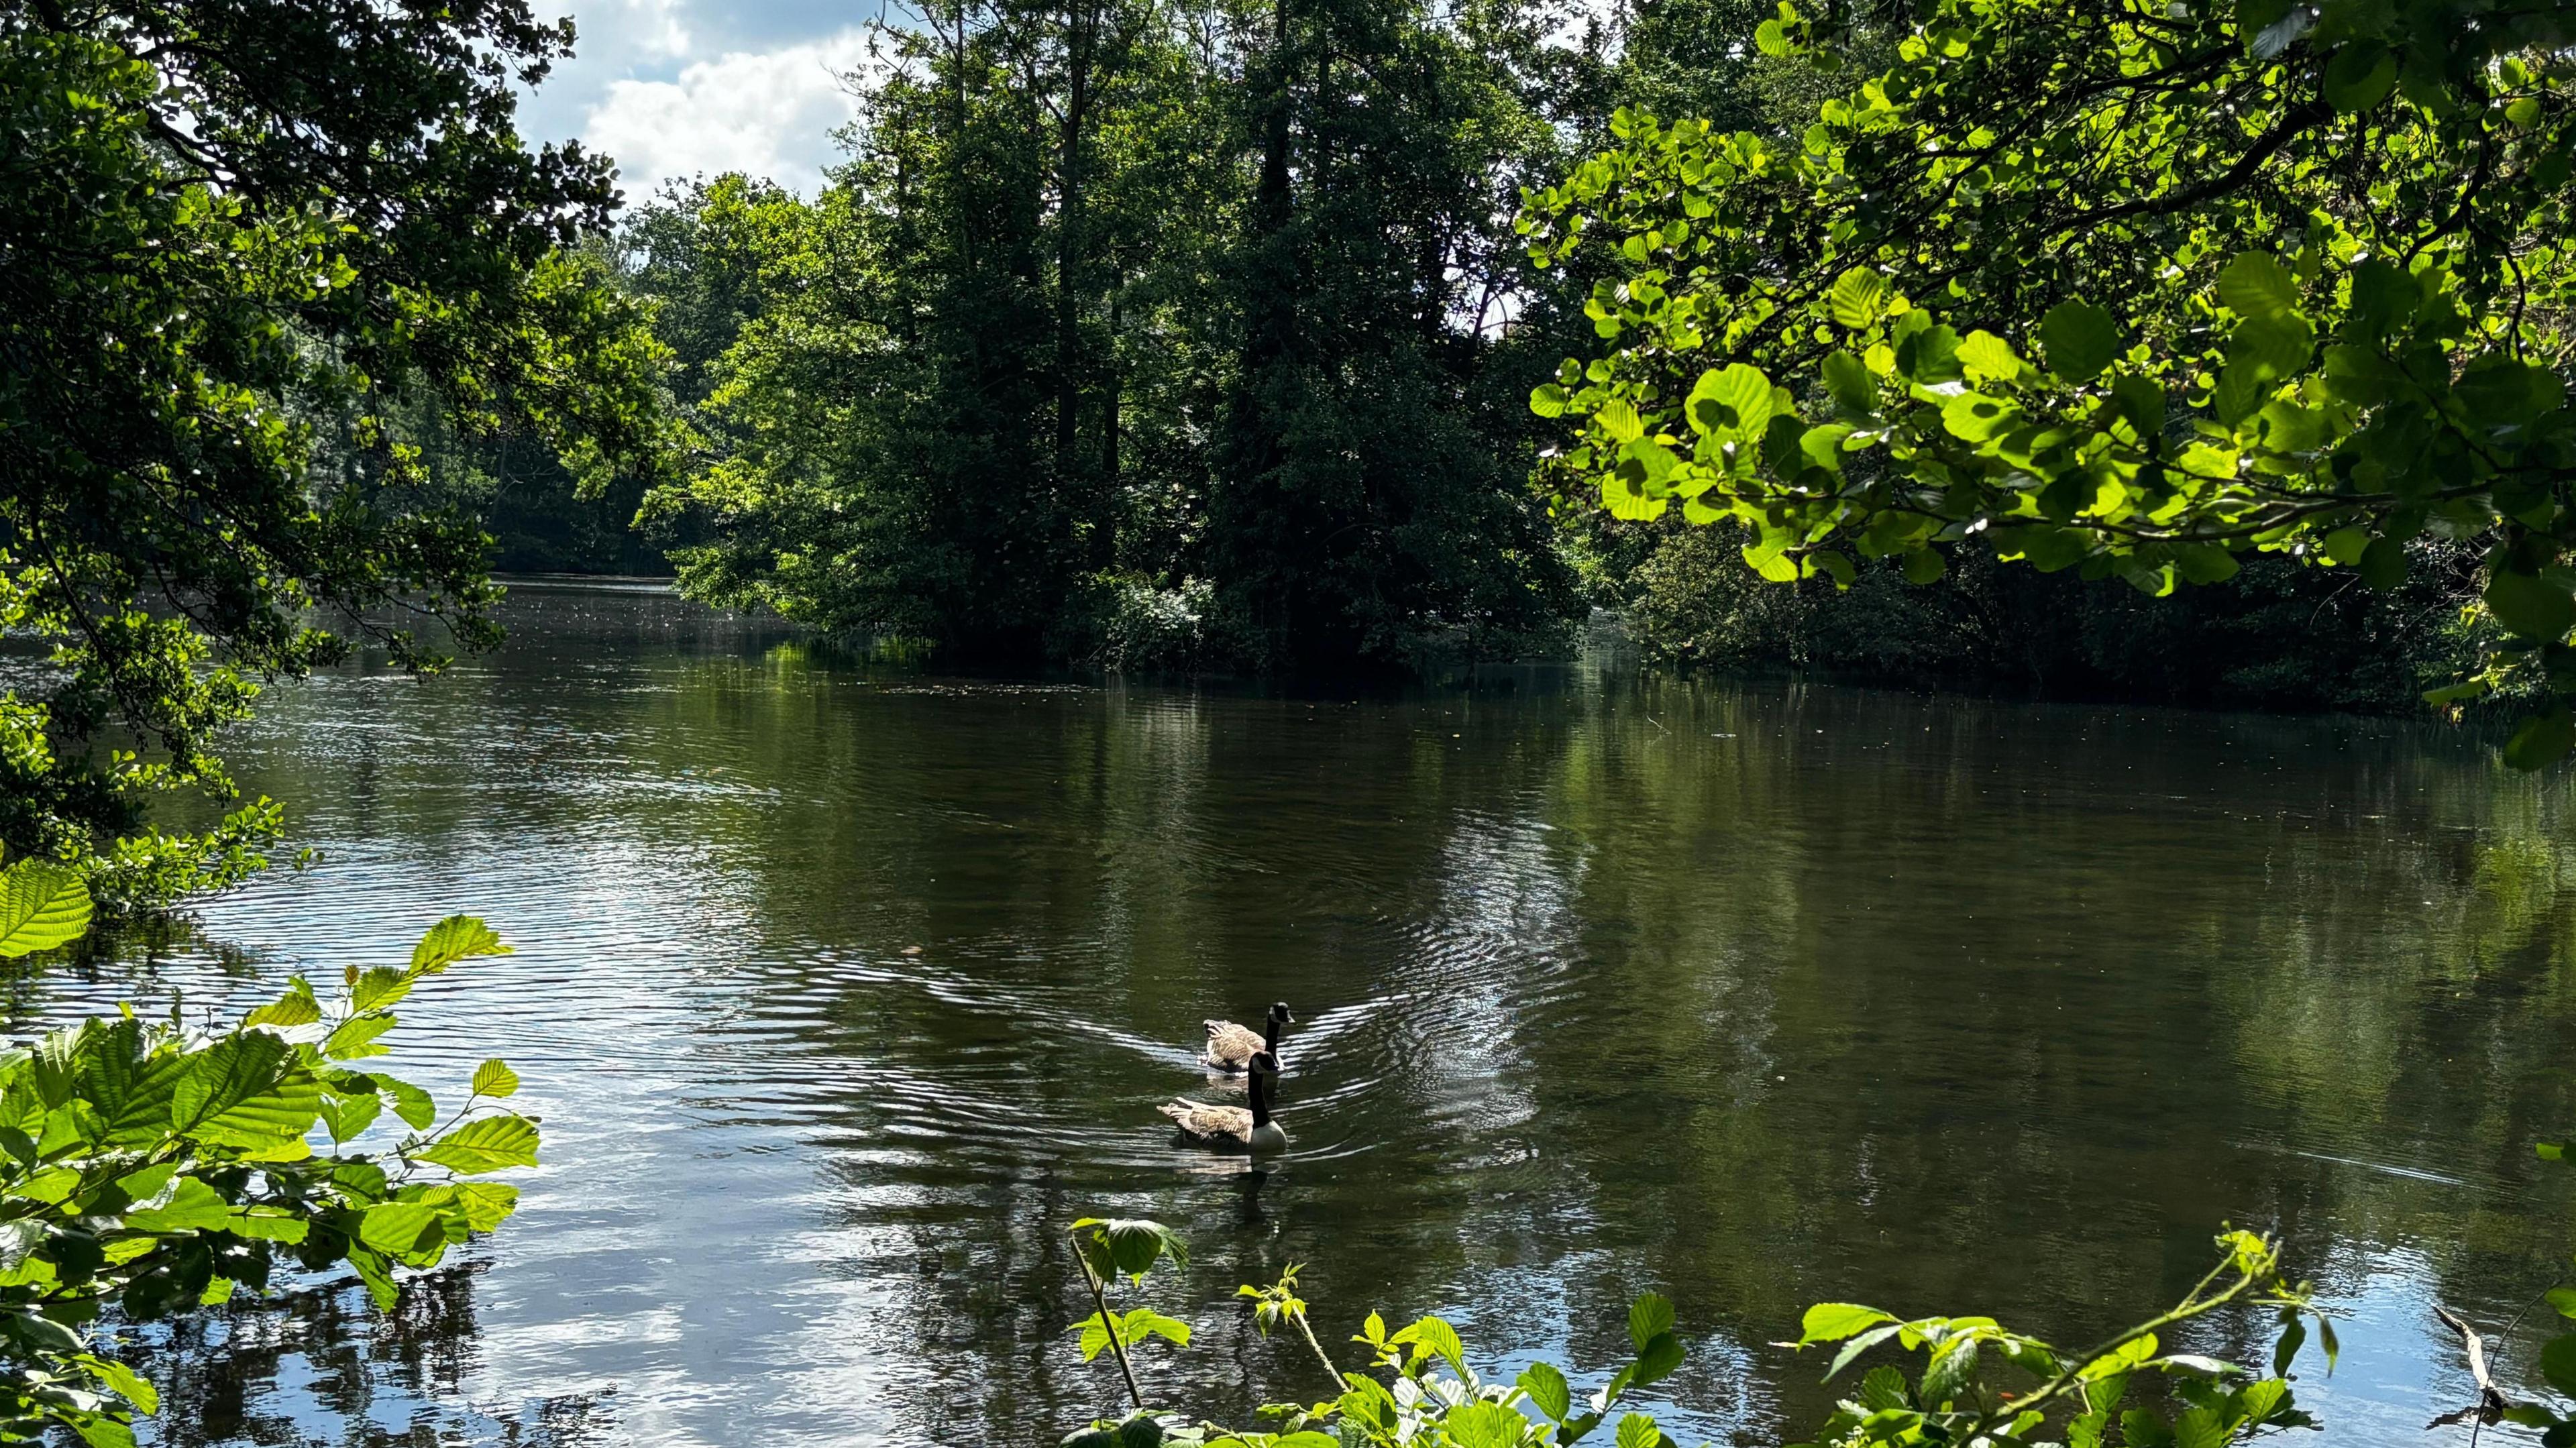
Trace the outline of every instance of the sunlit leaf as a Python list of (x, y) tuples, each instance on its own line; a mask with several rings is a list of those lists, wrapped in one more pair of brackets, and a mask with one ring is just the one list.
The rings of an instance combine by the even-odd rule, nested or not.
[(458, 915), (445, 918), (432, 927), (415, 947), (409, 969), (415, 975), (437, 974), (461, 959), (511, 954), (512, 950), (480, 918)]
[(535, 1123), (521, 1116), (503, 1115), (477, 1118), (456, 1128), (430, 1145), (412, 1152), (413, 1157), (468, 1175), (516, 1167), (536, 1166), (539, 1135)]
[(0, 870), (0, 958), (14, 958), (67, 944), (86, 933), (92, 914), (91, 894), (78, 872), (49, 861), (22, 857)]

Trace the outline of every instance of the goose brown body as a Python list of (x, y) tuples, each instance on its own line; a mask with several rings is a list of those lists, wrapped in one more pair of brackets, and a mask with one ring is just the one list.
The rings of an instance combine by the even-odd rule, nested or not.
[(1207, 1069), (1228, 1074), (1244, 1074), (1255, 1055), (1267, 1051), (1276, 1054), (1280, 1026), (1295, 1019), (1284, 1002), (1271, 1006), (1265, 1020), (1265, 1032), (1259, 1033), (1234, 1022), (1210, 1019), (1203, 1022), (1207, 1039), (1200, 1063)]
[(1183, 1140), (1192, 1145), (1231, 1151), (1272, 1151), (1285, 1149), (1285, 1133), (1270, 1116), (1266, 1077), (1276, 1071), (1276, 1059), (1265, 1051), (1256, 1051), (1249, 1060), (1252, 1105), (1250, 1109), (1206, 1104), (1179, 1097), (1158, 1108), (1174, 1122)]

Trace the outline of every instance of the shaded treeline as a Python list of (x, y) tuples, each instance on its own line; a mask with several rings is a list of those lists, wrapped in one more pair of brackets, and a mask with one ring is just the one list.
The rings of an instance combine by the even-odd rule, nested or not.
[(694, 521), (704, 541), (676, 552), (685, 588), (711, 600), (764, 605), (828, 628), (920, 640), (953, 659), (1310, 670), (1408, 664), (1427, 653), (1507, 654), (1551, 642), (1584, 602), (1528, 477), (1534, 429), (1521, 399), (1560, 348), (1540, 341), (1555, 320), (1511, 229), (1520, 188), (1565, 165), (1603, 88), (1599, 38), (1567, 33), (1567, 15), (1530, 0), (1485, 0), (1451, 9), (1328, 0), (1173, 5), (1162, 0), (1008, 0), (932, 6), (916, 26), (884, 28), (847, 161), (810, 203), (742, 176), (704, 180), (645, 208), (628, 231), (637, 286), (657, 297), (706, 446), (706, 466), (647, 501), (648, 518)]
[[(2262, 566), (2177, 606), (2106, 585), (1972, 568), (1930, 590), (1873, 575), (1851, 591), (1763, 586), (1741, 563), (1733, 530), (1621, 522), (1530, 483), (1543, 433), (1524, 399), (1590, 337), (1590, 272), (1532, 267), (1513, 228), (1522, 186), (1547, 184), (1596, 145), (1618, 106), (1790, 129), (1830, 84), (1807, 68), (1764, 61), (1745, 39), (1769, 11), (1741, 0), (1664, 0), (1591, 13), (1560, 0), (1474, 0), (1448, 8), (1325, 0), (950, 0), (878, 33), (842, 164), (812, 200), (740, 174), (697, 179), (630, 212), (614, 268), (655, 306), (676, 399), (698, 432), (698, 464), (683, 480), (583, 504), (550, 461), (504, 455), (473, 474), (504, 569), (677, 570), (687, 592), (957, 663), (1336, 674), (1553, 650), (1589, 607), (1616, 608), (1660, 663), (1817, 669), (1852, 677), (2054, 694), (2286, 708), (2405, 709), (2462, 648), (2448, 569), (2385, 599), (2297, 565)], [(640, 503), (647, 542), (619, 528)]]

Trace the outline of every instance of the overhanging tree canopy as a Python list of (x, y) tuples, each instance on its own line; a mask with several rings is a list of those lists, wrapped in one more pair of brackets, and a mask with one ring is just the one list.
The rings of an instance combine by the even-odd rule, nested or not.
[[(2237, 552), (2277, 549), (2386, 587), (2404, 577), (2409, 541), (2429, 533), (2480, 540), (2489, 550), (2488, 607), (2510, 636), (2483, 675), (2437, 695), (2442, 703), (2509, 686), (2549, 695), (2507, 753), (2519, 765), (2547, 763), (2575, 744), (2576, 653), (2564, 641), (2576, 617), (2576, 426), (2562, 380), (2569, 358), (2569, 46), (2576, 8), (2479, 0), (2091, 0), (1947, 0), (1897, 40), (1896, 64), (1826, 102), (1803, 135), (1763, 135), (1622, 115), (1617, 146), (1530, 202), (1522, 223), (1537, 259), (1556, 264), (1585, 244), (1617, 248), (1622, 274), (1597, 286), (1589, 310), (1608, 349), (1534, 393), (1533, 408), (1582, 425), (1562, 465), (1595, 480), (1615, 515), (1740, 521), (1749, 562), (1771, 579), (1853, 575), (1853, 554), (1897, 558), (1918, 582), (1940, 577), (1946, 548), (1969, 546), (2160, 592), (2233, 574)], [(1838, 34), (1786, 5), (1758, 34), (1762, 50), (1831, 64)]]
[(660, 357), (634, 310), (567, 248), (604, 227), (615, 198), (608, 164), (572, 145), (529, 151), (513, 129), (513, 84), (534, 84), (571, 44), (570, 23), (539, 23), (523, 0), (390, 7), (365, 0), (122, 0), (104, 5), (38, 0), (0, 13), (0, 403), (0, 626), (51, 646), (49, 665), (0, 694), (0, 845), (90, 864), (105, 896), (152, 903), (253, 869), (276, 812), (263, 800), (204, 836), (134, 835), (151, 791), (185, 783), (230, 792), (208, 743), (268, 675), (297, 672), (372, 638), (409, 664), (435, 662), (410, 625), (433, 621), (470, 646), (490, 637), (481, 533), (471, 520), (406, 500), (412, 455), (386, 421), (399, 405), (436, 408), (468, 432), (528, 431), (594, 471), (651, 466), (664, 441), (655, 399)]

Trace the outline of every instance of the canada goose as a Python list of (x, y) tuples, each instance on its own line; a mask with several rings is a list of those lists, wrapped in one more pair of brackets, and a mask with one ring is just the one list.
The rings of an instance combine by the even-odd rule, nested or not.
[(1229, 1074), (1242, 1074), (1256, 1053), (1270, 1052), (1275, 1058), (1281, 1026), (1295, 1020), (1288, 1006), (1284, 1002), (1272, 1004), (1267, 1014), (1265, 1033), (1258, 1034), (1236, 1023), (1212, 1019), (1203, 1022), (1208, 1039), (1201, 1060), (1206, 1069)]
[(1203, 1104), (1183, 1098), (1166, 1103), (1159, 1109), (1176, 1123), (1181, 1137), (1190, 1144), (1222, 1150), (1264, 1152), (1284, 1150), (1286, 1143), (1285, 1131), (1271, 1118), (1267, 1079), (1279, 1069), (1274, 1055), (1260, 1050), (1249, 1059), (1251, 1109)]

